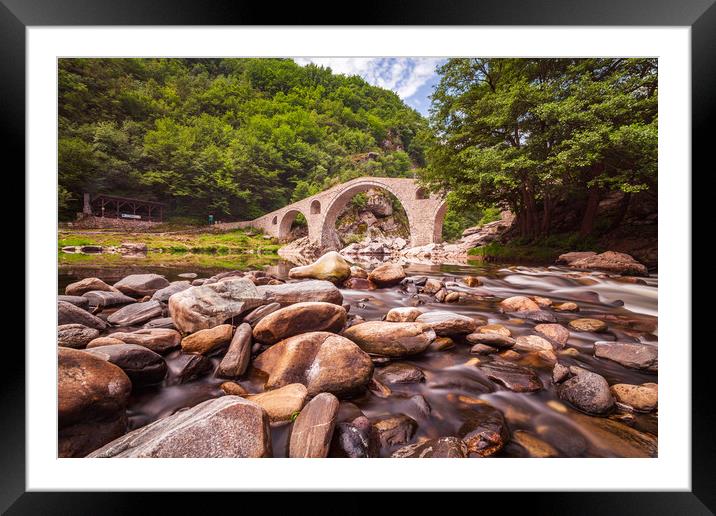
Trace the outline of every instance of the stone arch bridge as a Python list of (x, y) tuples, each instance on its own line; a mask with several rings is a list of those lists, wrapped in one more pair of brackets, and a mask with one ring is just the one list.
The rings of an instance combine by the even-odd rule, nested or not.
[(418, 185), (417, 180), (406, 178), (360, 177), (335, 186), (329, 189), (264, 215), (254, 220), (222, 224), (225, 229), (251, 227), (263, 230), (267, 234), (285, 242), (289, 236), (292, 224), (299, 213), (303, 214), (307, 222), (309, 240), (325, 249), (337, 249), (339, 242), (335, 228), (337, 217), (349, 201), (357, 194), (373, 188), (383, 189), (392, 194), (399, 200), (405, 211), (409, 222), (411, 247), (420, 246), (440, 241), (446, 208), (446, 203), (443, 197), (429, 193)]

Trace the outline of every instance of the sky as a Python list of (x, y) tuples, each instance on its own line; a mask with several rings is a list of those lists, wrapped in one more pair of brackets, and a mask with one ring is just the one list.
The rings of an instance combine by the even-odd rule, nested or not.
[(438, 58), (397, 58), (387, 57), (365, 58), (323, 58), (293, 58), (300, 65), (305, 65), (310, 63), (331, 68), (334, 73), (349, 75), (359, 75), (370, 84), (392, 90), (401, 97), (405, 103), (427, 117), (430, 102), (429, 97), (438, 81), (438, 77), (435, 71), (436, 66), (445, 60)]

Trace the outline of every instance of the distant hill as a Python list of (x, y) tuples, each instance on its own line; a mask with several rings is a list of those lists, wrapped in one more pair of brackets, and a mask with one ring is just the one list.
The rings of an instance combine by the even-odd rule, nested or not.
[(59, 64), (59, 203), (61, 220), (71, 220), (81, 208), (82, 192), (103, 193), (168, 202), (172, 216), (204, 220), (210, 212), (219, 220), (250, 219), (338, 183), (360, 175), (403, 176), (424, 165), (423, 145), (419, 133), (428, 123), (393, 92), (369, 85), (362, 78), (334, 75), (331, 70), (311, 65), (302, 67), (287, 59), (60, 59)]

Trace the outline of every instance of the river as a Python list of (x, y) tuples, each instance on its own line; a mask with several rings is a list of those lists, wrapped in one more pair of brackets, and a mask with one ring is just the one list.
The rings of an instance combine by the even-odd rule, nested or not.
[[(535, 393), (515, 393), (488, 379), (475, 365), (475, 360), (485, 363), (495, 360), (494, 355), (471, 355), (469, 345), (459, 343), (446, 351), (430, 351), (402, 361), (420, 367), (425, 373), (425, 382), (391, 386), (392, 393), (384, 398), (371, 390), (350, 401), (369, 418), (400, 413), (410, 416), (419, 424), (412, 442), (427, 438), (455, 435), (472, 407), (486, 403), (502, 411), (512, 435), (529, 435), (537, 438), (536, 450), (546, 442), (547, 456), (588, 457), (654, 456), (655, 450), (643, 441), (656, 443), (658, 415), (618, 410), (605, 418), (584, 415), (557, 397), (551, 378), (552, 366), (529, 355), (523, 356), (515, 363), (532, 368), (538, 375), (545, 388)], [(617, 383), (639, 384), (658, 381), (657, 374), (634, 370), (591, 355), (595, 340), (617, 340), (657, 344), (657, 276), (653, 275), (633, 283), (621, 281), (600, 273), (577, 272), (561, 267), (516, 265), (472, 262), (468, 265), (413, 264), (406, 266), (407, 276), (426, 276), (451, 283), (466, 275), (483, 277), (483, 288), (496, 297), (468, 305), (438, 303), (433, 298), (418, 307), (423, 310), (448, 310), (506, 326), (514, 337), (533, 334), (534, 322), (514, 318), (499, 312), (496, 306), (500, 299), (515, 295), (544, 296), (555, 302), (572, 301), (579, 305), (579, 313), (555, 313), (563, 325), (577, 317), (596, 317), (608, 320), (609, 332), (601, 334), (571, 332), (566, 353), (559, 352), (559, 362), (565, 365), (579, 365), (602, 375), (610, 385)], [(130, 426), (136, 428), (207, 399), (222, 395), (219, 385), (224, 381), (211, 375), (183, 384), (176, 383), (174, 367), (180, 352), (175, 351), (166, 356), (170, 372), (163, 384), (133, 393), (129, 404)], [(131, 266), (103, 268), (64, 266), (60, 268), (58, 280), (59, 293), (69, 282), (95, 275), (110, 284), (129, 274), (150, 272), (164, 275), (171, 281), (179, 279), (178, 274), (192, 271), (205, 278), (224, 269), (147, 266), (134, 262)], [(390, 308), (410, 305), (411, 293), (398, 287), (368, 291), (340, 289), (351, 312), (369, 320), (380, 320)], [(289, 425), (272, 428), (274, 456), (285, 457)], [(496, 456), (501, 457), (530, 457), (528, 449), (513, 439)], [(280, 262), (265, 270), (285, 279), (292, 263)], [(260, 389), (258, 377), (250, 374), (240, 383), (252, 393)], [(429, 414), (415, 402), (415, 395), (421, 395), (430, 407)], [(383, 449), (381, 456), (387, 456), (400, 446)], [(219, 356), (211, 358), (216, 366), (220, 360)], [(454, 288), (467, 288), (461, 283)]]

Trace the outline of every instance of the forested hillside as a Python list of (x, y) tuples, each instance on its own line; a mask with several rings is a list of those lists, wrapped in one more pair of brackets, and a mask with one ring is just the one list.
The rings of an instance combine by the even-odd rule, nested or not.
[(287, 59), (61, 59), (59, 63), (59, 188), (60, 218), (69, 221), (81, 208), (82, 192), (105, 193), (167, 202), (172, 216), (202, 219), (210, 213), (223, 220), (250, 219), (348, 179), (362, 175), (400, 176), (411, 175), (411, 169), (424, 165), (423, 148), (417, 133), (427, 125), (424, 119), (390, 91), (374, 87), (358, 77), (335, 76), (330, 70), (311, 65), (302, 67)]

